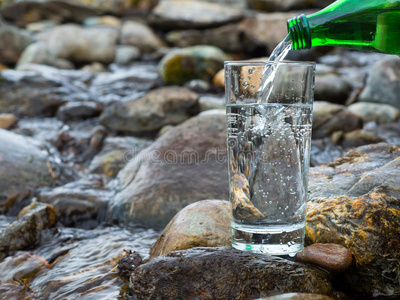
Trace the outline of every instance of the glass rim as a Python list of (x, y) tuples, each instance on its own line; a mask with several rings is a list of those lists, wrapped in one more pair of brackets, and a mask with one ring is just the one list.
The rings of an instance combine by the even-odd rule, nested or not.
[(229, 61), (224, 61), (224, 66), (252, 66), (273, 65), (278, 65), (293, 66), (314, 67), (316, 66), (316, 62), (310, 61), (292, 61), (288, 60), (278, 61), (256, 60), (252, 61), (246, 60), (237, 60), (239, 61), (227, 60)]

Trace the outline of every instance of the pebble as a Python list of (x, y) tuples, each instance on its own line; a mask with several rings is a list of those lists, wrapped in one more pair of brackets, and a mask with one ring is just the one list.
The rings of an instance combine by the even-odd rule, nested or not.
[(3, 113), (1, 114), (0, 115), (0, 128), (5, 129), (10, 129), (17, 121), (17, 119), (15, 115), (13, 114)]
[(352, 262), (352, 255), (349, 250), (345, 247), (337, 244), (323, 243), (316, 243), (304, 248), (303, 250), (297, 253), (296, 258), (297, 262), (309, 263), (323, 268), (327, 270), (332, 273), (339, 273), (344, 271), (348, 269)]

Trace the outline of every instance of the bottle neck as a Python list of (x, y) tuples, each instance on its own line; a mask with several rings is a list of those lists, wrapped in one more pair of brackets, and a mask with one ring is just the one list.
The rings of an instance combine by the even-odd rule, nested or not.
[(292, 41), (292, 49), (295, 50), (307, 49), (311, 48), (311, 35), (308, 21), (305, 15), (303, 14), (287, 21), (287, 26), (288, 32)]

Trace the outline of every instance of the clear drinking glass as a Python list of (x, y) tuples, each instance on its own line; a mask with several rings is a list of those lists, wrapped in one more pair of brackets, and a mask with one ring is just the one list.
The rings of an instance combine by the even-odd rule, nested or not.
[[(310, 155), (315, 67), (315, 62), (260, 62), (255, 61), (239, 62), (225, 62), (226, 111), (230, 193), (233, 216), (231, 224), (232, 230), (232, 246), (238, 249), (274, 255), (294, 255), (304, 247), (306, 207), (308, 188), (308, 178)], [(269, 84), (262, 84), (264, 67), (268, 67)]]

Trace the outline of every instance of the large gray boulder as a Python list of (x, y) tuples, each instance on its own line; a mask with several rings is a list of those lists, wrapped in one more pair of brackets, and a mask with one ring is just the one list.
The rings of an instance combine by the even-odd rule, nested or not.
[(174, 216), (180, 210), (187, 205), (200, 200), (209, 199), (228, 199), (228, 183), (226, 153), (226, 147), (225, 114), (213, 114), (194, 117), (163, 134), (159, 139), (133, 159), (119, 174), (117, 187), (119, 191), (110, 204), (111, 217), (116, 221), (137, 223), (155, 227), (165, 226)]
[(393, 56), (388, 56), (374, 64), (369, 73), (366, 85), (359, 97), (359, 101), (364, 102), (371, 102), (388, 104), (400, 109), (400, 58)]

